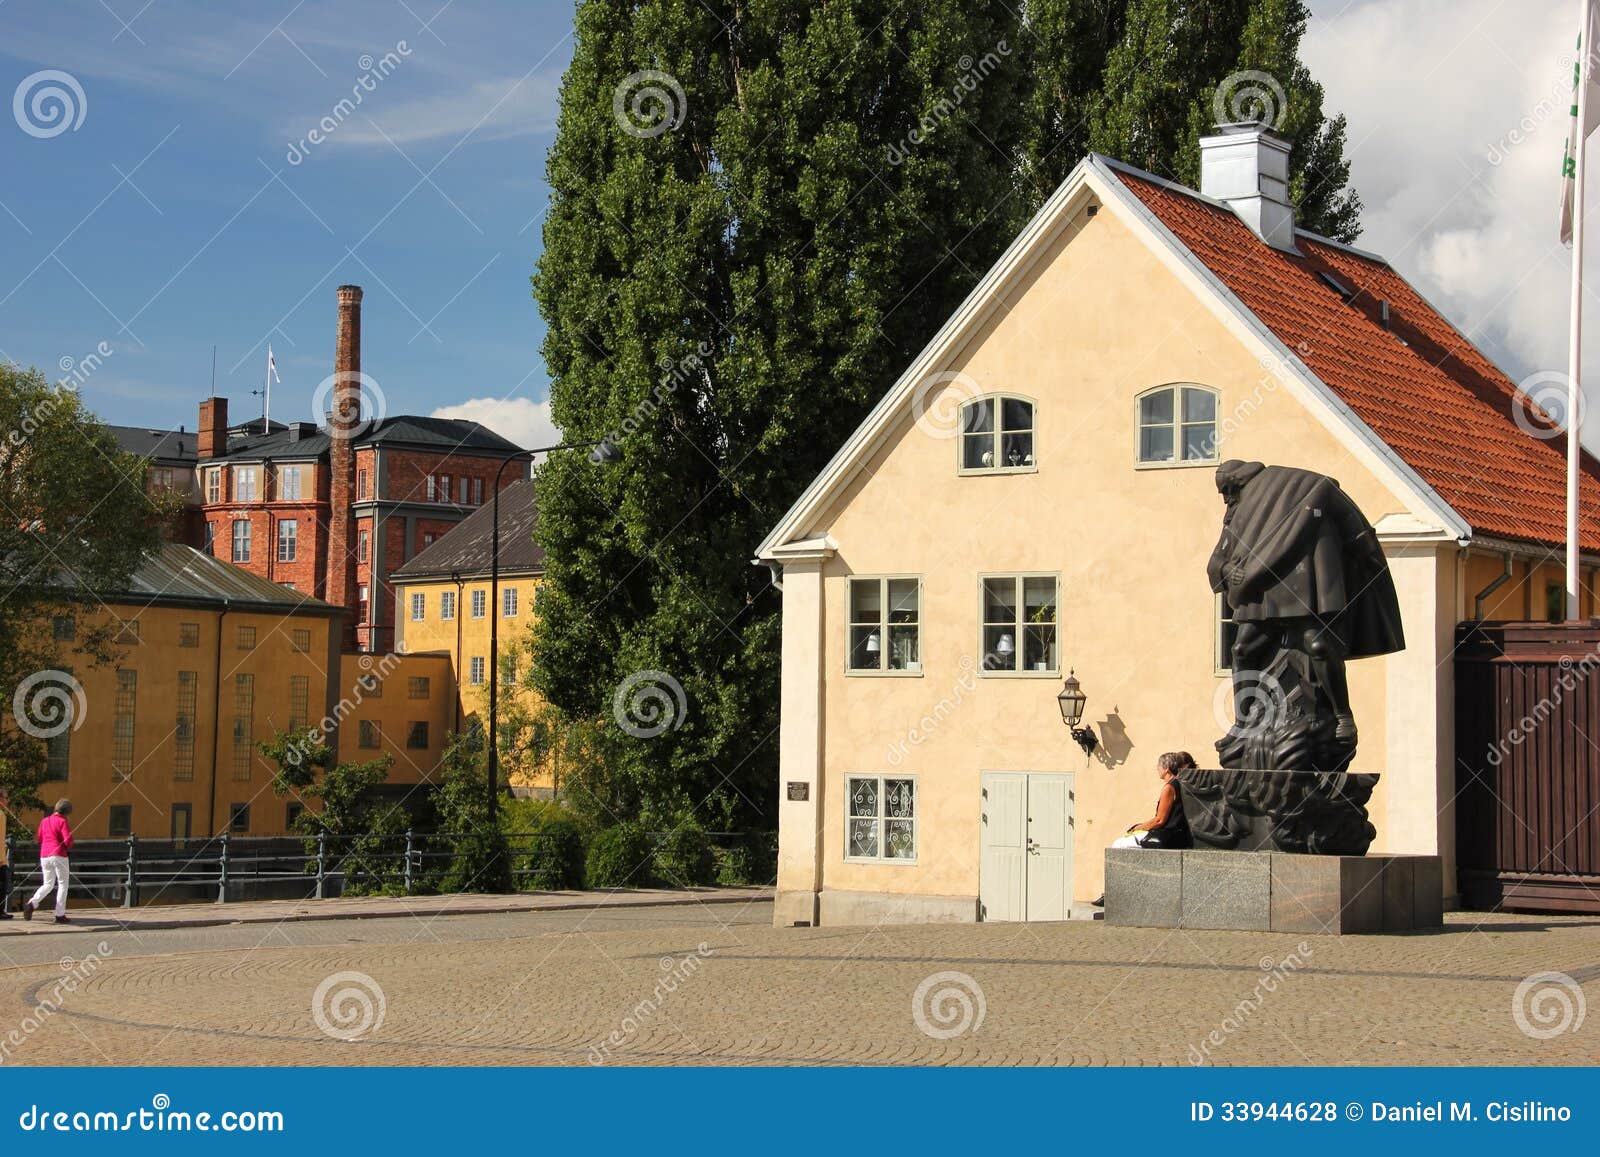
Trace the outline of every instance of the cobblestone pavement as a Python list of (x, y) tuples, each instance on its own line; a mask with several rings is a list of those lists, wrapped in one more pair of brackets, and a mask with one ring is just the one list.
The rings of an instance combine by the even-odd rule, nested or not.
[(1600, 1055), (1600, 995), (1600, 920), (1454, 914), (1443, 933), (1347, 938), (1121, 928), (1095, 923), (774, 929), (769, 902), (742, 904), (341, 921), (0, 938), (13, 967), (0, 968), (0, 1058), (11, 1064), (581, 1065), (586, 1064), (1186, 1064), (1207, 1056), (1217, 1064), (1594, 1064)]

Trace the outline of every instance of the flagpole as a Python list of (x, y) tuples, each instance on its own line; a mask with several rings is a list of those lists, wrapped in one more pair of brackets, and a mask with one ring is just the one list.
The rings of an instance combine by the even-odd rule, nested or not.
[(273, 367), (272, 349), (269, 342), (267, 365), (264, 387), (263, 430), (264, 435), (270, 433), (270, 392)]
[[(1573, 160), (1575, 165), (1573, 194), (1571, 298), (1567, 411), (1566, 562), (1567, 619), (1575, 622), (1579, 617), (1579, 457), (1580, 453), (1582, 324), (1587, 104), (1592, 44), (1581, 42), (1576, 89), (1576, 125)], [(1585, 41), (1589, 31), (1586, 21), (1583, 31)]]

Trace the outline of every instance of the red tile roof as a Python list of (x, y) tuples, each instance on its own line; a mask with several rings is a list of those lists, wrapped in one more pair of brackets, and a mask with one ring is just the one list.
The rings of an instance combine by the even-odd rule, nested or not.
[[(1519, 389), (1384, 261), (1300, 234), (1301, 257), (1267, 246), (1227, 208), (1117, 166), (1117, 177), (1248, 308), (1476, 531), (1484, 535), (1562, 546), (1565, 540), (1565, 433), (1543, 440), (1522, 429), (1512, 415), (1519, 406), (1534, 430), (1549, 424), (1517, 399)], [(1585, 453), (1581, 467), (1580, 534), (1583, 550), (1600, 551), (1600, 464)], [(1347, 298), (1318, 274), (1329, 274), (1354, 294)], [(1390, 326), (1382, 321), (1382, 302), (1390, 303)]]

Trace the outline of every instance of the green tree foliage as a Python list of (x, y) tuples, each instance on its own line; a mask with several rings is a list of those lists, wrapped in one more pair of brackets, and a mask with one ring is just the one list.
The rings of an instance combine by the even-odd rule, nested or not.
[[(112, 434), (86, 409), (74, 389), (48, 382), (38, 371), (0, 361), (0, 605), (0, 793), (8, 793), (11, 813), (42, 805), (37, 792), (45, 770), (45, 745), (20, 727), (12, 709), (19, 685), (41, 672), (102, 664), (121, 652), (114, 639), (119, 625), (97, 612), (113, 593), (127, 590), (130, 577), (146, 553), (159, 547), (161, 527), (177, 503), (146, 491), (148, 462), (120, 450)], [(31, 720), (48, 727), (71, 694), (68, 683), (60, 679), (34, 684), (23, 700), (41, 714)], [(49, 624), (59, 615), (74, 615), (78, 626), (73, 641), (55, 640)], [(62, 689), (66, 696), (52, 704), (35, 698), (46, 685)]]
[(434, 798), (438, 827), (453, 855), (440, 887), (443, 892), (507, 892), (512, 890), (509, 849), (503, 830), (490, 815), (487, 791), (486, 743), (481, 729), (474, 728), (447, 736), (441, 759), (441, 782)]
[[(532, 681), (577, 734), (548, 730), (551, 751), (571, 769), (572, 803), (600, 822), (696, 812), (711, 829), (774, 824), (779, 605), (766, 573), (750, 565), (751, 551), (1089, 147), (1175, 177), (1195, 172), (1195, 115), (1210, 107), (1217, 85), (1240, 68), (1271, 70), (1288, 92), (1286, 127), (1298, 144), (1295, 179), (1311, 228), (1350, 238), (1358, 203), (1344, 191), (1343, 121), (1323, 119), (1321, 93), (1297, 59), (1306, 13), (1298, 0), (1030, 0), (1024, 5), (854, 0), (799, 5), (786, 0), (583, 0), (547, 173), (553, 194), (533, 291), (544, 319), (553, 416), (571, 441), (614, 440), (622, 461), (605, 465), (572, 451), (541, 465), (538, 539), (546, 551)], [(662, 727), (641, 727), (617, 692), (629, 676), (648, 675), (674, 702)]]

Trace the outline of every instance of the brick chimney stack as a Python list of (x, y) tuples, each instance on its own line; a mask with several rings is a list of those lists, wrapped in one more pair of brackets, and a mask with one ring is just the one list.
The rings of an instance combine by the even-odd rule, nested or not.
[(360, 422), (360, 343), (362, 290), (359, 286), (347, 285), (338, 287), (338, 314), (330, 436), (330, 517), (324, 599), (345, 607), (343, 645), (348, 651), (357, 647), (357, 578), (354, 553), (353, 512), (355, 475), (353, 442)]
[(227, 449), (228, 409), (228, 399), (214, 396), (200, 402), (199, 413), (197, 454), (200, 459), (208, 459), (225, 453)]

